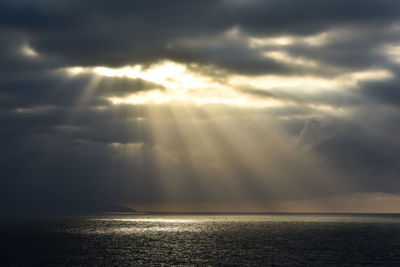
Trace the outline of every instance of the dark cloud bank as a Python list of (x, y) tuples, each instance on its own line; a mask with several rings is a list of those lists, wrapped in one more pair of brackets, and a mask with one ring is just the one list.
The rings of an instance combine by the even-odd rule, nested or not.
[[(400, 116), (399, 65), (381, 49), (387, 45), (399, 43), (400, 31), (395, 29), (400, 17), (400, 1), (375, 1), (300, 1), (294, 0), (270, 1), (48, 1), (1, 1), (0, 10), (0, 209), (5, 210), (88, 210), (110, 203), (176, 203), (261, 202), (306, 199), (356, 193), (382, 193), (400, 194)], [(139, 79), (107, 78), (97, 81), (87, 73), (69, 77), (60, 69), (77, 66), (102, 66), (115, 67), (138, 64), (148, 65), (165, 59), (187, 64), (194, 63), (220, 70), (223, 75), (240, 74), (252, 76), (274, 74), (289, 77), (296, 75), (333, 78), (345, 73), (364, 71), (373, 68), (384, 69), (394, 74), (391, 79), (364, 81), (347, 90), (309, 95), (303, 92), (289, 93), (283, 88), (256, 91), (238, 87), (239, 92), (255, 95), (260, 98), (281, 100), (292, 105), (248, 111), (244, 108), (219, 107), (215, 116), (209, 115), (214, 106), (192, 107), (193, 122), (172, 115), (169, 106), (156, 108), (165, 123), (156, 134), (151, 117), (153, 107), (146, 105), (113, 105), (107, 98), (155, 89), (164, 90), (163, 86)], [(253, 48), (244, 40), (250, 36), (259, 38), (287, 36), (300, 39), (337, 29), (348, 30), (352, 34), (337, 34), (321, 45), (313, 46), (301, 41), (279, 48), (289, 55), (315, 61), (321, 68), (293, 65), (262, 57), (260, 48)], [(201, 156), (208, 155), (204, 148), (185, 144), (185, 135), (173, 126), (196, 127), (202, 128), (221, 155), (215, 157), (215, 162), (231, 169), (232, 175), (220, 172)], [(273, 148), (273, 141), (263, 140), (275, 136), (267, 130), (282, 132), (282, 139), (311, 157), (304, 163), (283, 147)], [(252, 159), (264, 153), (270, 155), (269, 161), (277, 163), (266, 171), (257, 160), (245, 164), (247, 156)], [(314, 109), (312, 105), (325, 105), (335, 110), (344, 109), (347, 115), (335, 116)], [(245, 194), (229, 194), (229, 181), (220, 177), (232, 177)], [(240, 36), (233, 38), (226, 34), (236, 28)], [(94, 82), (97, 89), (88, 94), (86, 89)], [(226, 138), (230, 131), (238, 133), (238, 137)], [(253, 140), (247, 142), (240, 138), (239, 133)], [(37, 55), (24, 51), (29, 46)], [(260, 151), (249, 149), (257, 143)], [(263, 48), (274, 50), (274, 44)], [(250, 152), (237, 152), (248, 147)], [(302, 185), (297, 191), (294, 184)]]

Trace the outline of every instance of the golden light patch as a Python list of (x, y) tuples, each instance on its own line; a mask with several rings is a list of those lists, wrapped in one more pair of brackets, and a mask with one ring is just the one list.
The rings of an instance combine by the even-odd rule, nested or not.
[(199, 89), (212, 86), (215, 87), (219, 87), (220, 85), (214, 82), (212, 82), (210, 78), (191, 72), (187, 69), (185, 65), (176, 63), (169, 61), (164, 61), (148, 68), (144, 68), (140, 65), (131, 66), (127, 66), (120, 68), (96, 67), (92, 69), (93, 73), (102, 75), (108, 77), (126, 77), (134, 79), (138, 79), (138, 78), (160, 84), (171, 89)]
[(293, 57), (282, 51), (274, 51), (272, 52), (267, 52), (263, 53), (263, 56), (267, 58), (271, 58), (277, 60), (278, 62), (282, 62), (286, 64), (297, 65), (313, 67), (317, 67), (318, 63), (310, 59), (306, 59), (301, 57)]
[(27, 57), (35, 58), (39, 56), (37, 52), (31, 47), (27, 44), (25, 44), (21, 46), (20, 50), (21, 54), (22, 54)]
[[(383, 69), (372, 69), (359, 72), (347, 73), (334, 77), (297, 76), (264, 75), (252, 76), (233, 74), (229, 75), (223, 80), (214, 79), (205, 73), (197, 72), (185, 65), (170, 61), (163, 61), (146, 68), (142, 65), (126, 66), (119, 68), (111, 68), (102, 66), (94, 67), (72, 67), (65, 69), (68, 75), (90, 74), (97, 78), (106, 77), (110, 78), (114, 77), (136, 79), (140, 79), (161, 85), (163, 89), (157, 89), (142, 91), (123, 97), (113, 97), (107, 98), (114, 104), (191, 104), (195, 105), (214, 104), (232, 105), (244, 107), (259, 108), (289, 105), (286, 101), (261, 96), (256, 93), (250, 94), (243, 93), (239, 88), (252, 88), (256, 90), (269, 90), (284, 89), (287, 93), (302, 94), (300, 93), (314, 94), (329, 91), (346, 90), (357, 86), (359, 82), (372, 79), (385, 79), (394, 76), (390, 71)], [(282, 52), (277, 51), (267, 53), (266, 56), (291, 64), (318, 67), (318, 63), (307, 59), (293, 57)]]

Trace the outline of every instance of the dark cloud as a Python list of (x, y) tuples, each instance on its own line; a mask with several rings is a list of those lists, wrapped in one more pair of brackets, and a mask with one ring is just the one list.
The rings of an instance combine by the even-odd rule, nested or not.
[(307, 110), (307, 107), (311, 109), (310, 105), (326, 105), (331, 106), (336, 108), (351, 107), (361, 104), (363, 100), (359, 94), (353, 92), (333, 91), (335, 92), (330, 91), (326, 92), (323, 91), (319, 93), (293, 92), (287, 92), (289, 88), (278, 88), (266, 89), (254, 88), (250, 89), (246, 88), (239, 88), (238, 90), (246, 94), (252, 95), (263, 98), (277, 100), (298, 105), (299, 109)]
[[(235, 92), (259, 99), (278, 101), (281, 105), (262, 108), (241, 108), (217, 104), (185, 106), (111, 104), (109, 97), (123, 97), (140, 92), (168, 91), (163, 85), (141, 79), (95, 75), (89, 72), (71, 75), (66, 70), (72, 67), (117, 66), (141, 64), (146, 67), (166, 59), (188, 64), (190, 70), (206, 75), (222, 85), (226, 85), (231, 74), (239, 74), (254, 78), (259, 75), (279, 75), (286, 78), (304, 75), (309, 78), (335, 79), (339, 76), (374, 69), (381, 69), (398, 74), (398, 64), (385, 51), (385, 45), (399, 43), (398, 31), (394, 26), (400, 15), (400, 2), (392, 0), (321, 1), (317, 0), (250, 1), (55, 1), (42, 0), (38, 1), (1, 1), (0, 7), (0, 209), (62, 209), (87, 208), (108, 202), (137, 203), (184, 202), (188, 203), (249, 201), (294, 200), (357, 192), (382, 192), (399, 194), (398, 184), (400, 142), (399, 111), (400, 95), (398, 78), (370, 77), (369, 81), (355, 81), (353, 86), (338, 86), (337, 90), (294, 90), (290, 87), (275, 87), (267, 84), (265, 88), (242, 85)], [(249, 42), (254, 37), (269, 39), (290, 36), (294, 41), (287, 44), (270, 43), (256, 47)], [(263, 52), (283, 52), (290, 60), (267, 58)], [(328, 34), (322, 43), (311, 44), (305, 39), (324, 33)], [(293, 64), (294, 59), (304, 60)]]
[[(359, 26), (359, 31), (370, 27), (388, 26), (399, 17), (399, 4), (395, 1), (329, 1), (322, 3), (318, 1), (249, 1), (245, 3), (232, 3), (228, 1), (204, 1), (193, 3), (175, 0), (167, 2), (163, 1), (146, 1), (146, 3), (126, 1), (111, 4), (104, 1), (89, 2), (77, 1), (61, 2), (57, 4), (46, 1), (38, 1), (34, 3), (27, 1), (16, 2), (8, 1), (2, 3), (2, 25), (7, 29), (23, 32), (29, 42), (41, 53), (62, 58), (74, 65), (121, 65), (139, 62), (151, 62), (160, 58), (176, 58), (214, 63), (223, 67), (237, 69), (240, 60), (233, 60), (238, 57), (250, 66), (259, 65), (265, 71), (273, 67), (274, 63), (263, 62), (256, 56), (252, 56), (248, 50), (239, 50), (226, 43), (221, 47), (207, 51), (170, 51), (167, 44), (181, 38), (195, 39), (202, 38), (214, 38), (234, 27), (238, 27), (247, 33), (259, 36), (273, 36), (285, 34), (298, 35), (308, 35), (328, 30), (332, 27), (348, 26)], [(356, 49), (348, 53), (335, 53), (329, 58), (349, 59), (362, 51)], [(355, 63), (353, 59), (347, 63)]]
[(364, 84), (362, 88), (363, 88), (364, 92), (371, 100), (378, 101), (382, 101), (382, 102), (394, 105), (399, 106), (400, 102), (400, 81), (396, 78), (395, 78), (388, 81), (375, 82), (371, 82)]
[(258, 51), (250, 51), (247, 45), (243, 44), (233, 44), (227, 40), (220, 43), (216, 46), (214, 45), (210, 47), (200, 42), (203, 40), (198, 40), (198, 45), (194, 46), (191, 45), (175, 46), (169, 49), (168, 57), (180, 62), (194, 62), (204, 64), (215, 65), (238, 73), (247, 74), (282, 73), (288, 74), (294, 72), (291, 68), (272, 59), (263, 58)]
[(393, 189), (397, 187), (399, 182), (397, 176), (399, 169), (397, 162), (399, 162), (398, 150), (400, 144), (397, 138), (388, 138), (375, 129), (380, 128), (379, 130), (385, 132), (392, 131), (391, 135), (396, 135), (398, 131), (390, 126), (390, 120), (384, 123), (375, 121), (364, 114), (357, 118), (347, 118), (347, 120), (329, 119), (319, 119), (315, 118), (308, 120), (299, 135), (299, 141), (314, 151), (322, 157), (326, 158), (335, 168), (348, 173), (352, 176), (349, 182), (359, 190), (367, 192), (378, 191), (396, 193)]

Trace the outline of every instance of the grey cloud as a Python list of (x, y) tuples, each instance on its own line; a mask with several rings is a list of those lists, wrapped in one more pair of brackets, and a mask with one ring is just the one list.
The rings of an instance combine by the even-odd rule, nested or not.
[[(225, 1), (204, 1), (193, 3), (182, 1), (147, 1), (143, 3), (127, 1), (120, 1), (111, 5), (104, 1), (89, 2), (73, 1), (50, 5), (45, 1), (20, 3), (4, 2), (2, 11), (13, 15), (3, 16), (3, 27), (24, 32), (32, 46), (45, 55), (51, 55), (59, 57), (74, 65), (122, 65), (140, 62), (147, 63), (160, 58), (181, 58), (186, 57), (203, 62), (209, 62), (236, 70), (239, 63), (231, 59), (231, 53), (224, 53), (224, 48), (204, 53), (200, 51), (169, 51), (168, 44), (172, 41), (182, 38), (196, 39), (201, 38), (214, 38), (233, 27), (238, 26), (246, 32), (260, 36), (271, 36), (284, 34), (301, 35), (308, 35), (330, 29), (335, 26), (354, 25), (389, 25), (398, 18), (398, 2), (390, 1), (325, 1), (322, 5), (321, 1), (307, 1), (307, 3), (296, 1), (251, 1), (244, 5), (235, 5)], [(228, 44), (224, 45), (239, 57), (244, 51), (236, 50)], [(260, 64), (258, 57), (253, 57), (253, 63), (247, 59), (249, 66)], [(87, 16), (78, 16), (78, 11), (83, 14)], [(309, 8), (303, 8), (306, 3)]]
[(362, 87), (364, 92), (371, 100), (380, 101), (389, 104), (399, 106), (400, 102), (400, 82), (397, 78), (393, 78), (393, 79), (386, 81), (371, 82), (363, 84)]
[(313, 93), (301, 92), (289, 92), (288, 88), (278, 88), (274, 87), (269, 89), (253, 88), (237, 88), (238, 91), (261, 98), (272, 99), (294, 104), (298, 105), (298, 108), (302, 108), (306, 110), (311, 105), (327, 105), (336, 108), (350, 108), (355, 107), (362, 104), (364, 100), (363, 96), (356, 92), (350, 88), (346, 90), (339, 91), (317, 92)]
[(178, 45), (169, 49), (169, 57), (178, 61), (205, 64), (210, 64), (231, 71), (244, 74), (281, 73), (286, 74), (292, 72), (291, 68), (272, 59), (263, 58), (257, 51), (250, 51), (246, 45), (242, 44), (233, 44), (228, 41), (223, 41), (217, 46), (207, 47), (207, 44), (202, 45), (200, 39), (199, 41), (200, 47), (183, 46)]
[[(154, 1), (1, 1), (0, 6), (0, 140), (0, 208), (54, 209), (109, 202), (156, 203), (173, 199), (182, 202), (250, 200), (299, 199), (348, 192), (389, 192), (398, 194), (399, 150), (398, 79), (358, 84), (358, 88), (327, 93), (288, 92), (283, 88), (237, 88), (240, 93), (251, 94), (255, 97), (276, 99), (291, 105), (256, 110), (216, 105), (192, 107), (190, 114), (184, 107), (173, 110), (167, 106), (152, 107), (144, 105), (112, 105), (106, 98), (156, 89), (165, 90), (161, 85), (138, 79), (103, 77), (95, 81), (93, 75), (85, 74), (69, 77), (59, 69), (76, 66), (120, 66), (128, 64), (150, 64), (166, 59), (195, 64), (191, 68), (211, 76), (221, 82), (233, 72), (248, 75), (270, 74), (289, 75), (333, 76), (374, 67), (387, 69), (396, 73), (398, 67), (378, 49), (382, 44), (398, 42), (397, 34), (385, 29), (381, 34), (377, 29), (390, 26), (399, 19), (399, 1), (288, 1)], [(351, 38), (340, 34), (322, 45), (312, 47), (297, 43), (285, 46), (253, 49), (244, 41), (224, 38), (224, 34), (236, 26), (244, 36), (273, 37), (285, 35), (304, 37), (342, 27), (359, 32)], [(262, 49), (279, 50), (293, 56), (315, 60), (318, 67), (297, 66), (261, 57)], [(347, 114), (334, 116), (315, 109), (311, 105), (328, 105), (334, 109), (344, 109)], [(23, 45), (29, 45), (40, 54), (36, 58), (23, 55), (20, 50)], [(232, 187), (236, 184), (245, 196), (234, 195)], [(87, 90), (91, 82), (97, 84), (93, 90)], [(190, 40), (186, 46), (181, 40)]]
[[(397, 163), (399, 159), (397, 152), (400, 144), (396, 138), (388, 138), (381, 133), (374, 130), (378, 125), (364, 114), (361, 118), (352, 120), (334, 119), (330, 118), (318, 119), (314, 118), (309, 120), (299, 134), (299, 141), (304, 144), (310, 146), (310, 148), (322, 157), (328, 160), (335, 168), (351, 175), (349, 182), (351, 186), (365, 192), (377, 191), (393, 193), (393, 188), (397, 187), (399, 183), (396, 175), (399, 171), (399, 167)], [(381, 130), (386, 131), (391, 127), (389, 122), (386, 124), (380, 124)], [(392, 132), (391, 135), (396, 135), (396, 132)]]

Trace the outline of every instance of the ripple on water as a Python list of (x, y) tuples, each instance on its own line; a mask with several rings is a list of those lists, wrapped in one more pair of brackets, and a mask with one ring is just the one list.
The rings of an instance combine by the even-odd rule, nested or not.
[(393, 215), (370, 216), (364, 215), (269, 215), (261, 216), (251, 215), (233, 216), (133, 215), (115, 215), (110, 214), (98, 216), (66, 216), (46, 218), (11, 218), (2, 217), (0, 221), (0, 263), (5, 264), (39, 265), (54, 264), (70, 264), (74, 265), (89, 264), (121, 265), (132, 264), (153, 264), (182, 265), (192, 264), (227, 265), (340, 265), (344, 264), (355, 265), (396, 265), (400, 260), (400, 217)]

